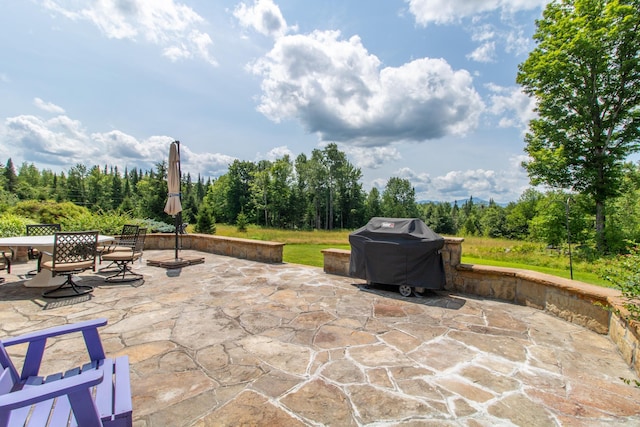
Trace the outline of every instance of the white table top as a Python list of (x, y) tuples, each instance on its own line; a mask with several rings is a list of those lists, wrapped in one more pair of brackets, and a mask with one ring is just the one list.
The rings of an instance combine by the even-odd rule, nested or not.
[[(52, 247), (54, 244), (54, 235), (45, 235), (43, 236), (20, 236), (0, 238), (0, 246), (9, 247), (21, 247), (25, 246), (30, 247), (47, 247), (45, 246)], [(102, 243), (114, 240), (114, 237), (105, 235), (98, 235), (98, 243)]]

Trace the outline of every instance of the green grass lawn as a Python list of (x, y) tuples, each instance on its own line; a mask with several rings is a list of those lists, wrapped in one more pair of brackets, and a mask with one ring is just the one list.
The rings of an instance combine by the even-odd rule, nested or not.
[[(462, 263), (489, 265), (531, 270), (570, 279), (569, 259), (567, 254), (546, 249), (545, 245), (538, 243), (478, 237), (465, 237), (462, 246)], [(303, 231), (299, 230), (286, 230), (266, 228), (250, 225), (246, 232), (239, 232), (235, 226), (220, 224), (216, 224), (217, 234), (222, 236), (246, 238), (259, 240), (284, 242), (283, 262), (322, 267), (324, 259), (321, 251), (326, 248), (351, 249), (348, 242), (349, 230), (326, 231), (318, 230)], [(601, 260), (594, 262), (581, 261), (573, 258), (573, 280), (607, 287), (612, 285), (598, 275), (599, 268), (607, 260)]]
[[(478, 258), (462, 255), (462, 263), (496, 266), (530, 270), (548, 274), (569, 279), (571, 278), (571, 272), (568, 266), (565, 268), (558, 268), (541, 266), (504, 261)], [(611, 283), (603, 279), (596, 273), (581, 271), (576, 271), (574, 267), (573, 274), (573, 279), (587, 283), (605, 287), (612, 287)]]

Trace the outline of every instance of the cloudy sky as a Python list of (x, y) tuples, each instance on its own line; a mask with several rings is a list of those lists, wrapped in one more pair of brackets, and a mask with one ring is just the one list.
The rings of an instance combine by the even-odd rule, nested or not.
[(450, 201), (470, 197), (506, 202), (517, 200), (529, 183), (522, 168), (524, 131), (534, 105), (515, 84), (517, 68), (533, 47), (532, 34), (547, 0), (242, 0), (24, 0), (4, 2), (0, 19), (0, 161), (3, 166), (10, 157), (15, 165), (34, 163), (39, 169), (64, 170), (79, 164), (149, 169), (167, 157), (170, 141), (181, 140), (182, 171), (214, 178), (226, 172), (227, 165), (235, 159), (254, 161), (307, 153), (334, 141), (363, 172), (363, 188), (382, 187), (393, 176), (410, 179), (420, 200)]

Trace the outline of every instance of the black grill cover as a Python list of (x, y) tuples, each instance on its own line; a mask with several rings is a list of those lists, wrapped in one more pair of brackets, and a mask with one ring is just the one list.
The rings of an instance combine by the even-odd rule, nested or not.
[(349, 276), (366, 280), (370, 283), (375, 283), (395, 285), (405, 285), (430, 289), (444, 289), (445, 279), (441, 250), (444, 245), (444, 238), (431, 230), (422, 220), (415, 218), (385, 218), (375, 217), (370, 220), (367, 225), (349, 234), (349, 240), (351, 247)]

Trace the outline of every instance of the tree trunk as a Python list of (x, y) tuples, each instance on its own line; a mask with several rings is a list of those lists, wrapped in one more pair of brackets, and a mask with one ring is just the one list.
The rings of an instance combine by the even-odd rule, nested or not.
[(596, 246), (599, 253), (604, 253), (607, 249), (607, 244), (605, 234), (605, 207), (603, 201), (596, 201)]

